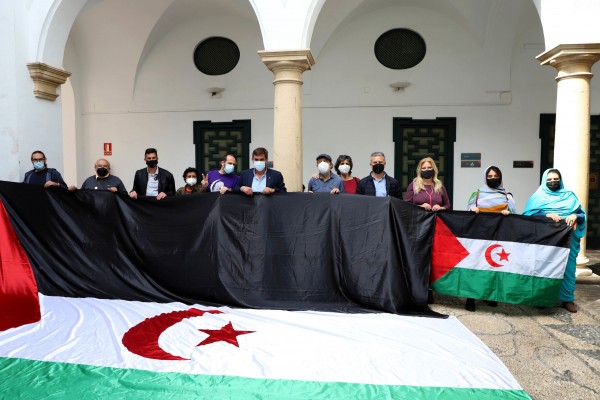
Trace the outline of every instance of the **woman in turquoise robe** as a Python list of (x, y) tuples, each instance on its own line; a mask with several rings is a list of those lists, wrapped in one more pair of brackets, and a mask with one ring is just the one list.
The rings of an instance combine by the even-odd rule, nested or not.
[(556, 222), (563, 220), (569, 225), (573, 227), (573, 231), (568, 259), (560, 292), (559, 298), (564, 308), (571, 312), (577, 312), (577, 308), (574, 302), (574, 297), (576, 278), (576, 258), (580, 250), (580, 241), (585, 232), (586, 215), (576, 195), (571, 191), (565, 189), (560, 172), (556, 169), (548, 169), (543, 174), (540, 187), (528, 200), (523, 215), (536, 216), (543, 216), (551, 219)]

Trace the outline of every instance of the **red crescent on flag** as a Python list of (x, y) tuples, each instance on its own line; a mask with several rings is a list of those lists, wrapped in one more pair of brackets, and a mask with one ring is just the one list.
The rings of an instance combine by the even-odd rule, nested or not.
[(505, 264), (500, 264), (494, 261), (492, 258), (491, 252), (495, 249), (498, 248), (502, 248), (502, 245), (498, 244), (495, 244), (490, 246), (486, 249), (485, 256), (486, 260), (491, 266), (496, 268), (501, 267)]
[(218, 310), (202, 310), (191, 308), (192, 309), (160, 314), (144, 320), (127, 331), (124, 335), (122, 341), (123, 345), (131, 352), (145, 358), (160, 360), (189, 360), (189, 359), (173, 355), (163, 350), (159, 345), (158, 340), (160, 336), (165, 330), (187, 318), (201, 316), (205, 314), (223, 314)]

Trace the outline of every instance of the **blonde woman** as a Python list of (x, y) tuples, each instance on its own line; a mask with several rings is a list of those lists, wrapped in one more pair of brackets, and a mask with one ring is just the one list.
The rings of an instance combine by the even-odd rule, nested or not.
[(429, 211), (450, 210), (451, 206), (447, 192), (443, 184), (438, 178), (438, 170), (434, 161), (431, 157), (427, 157), (420, 160), (417, 166), (415, 179), (408, 185), (405, 199), (406, 201), (419, 206)]

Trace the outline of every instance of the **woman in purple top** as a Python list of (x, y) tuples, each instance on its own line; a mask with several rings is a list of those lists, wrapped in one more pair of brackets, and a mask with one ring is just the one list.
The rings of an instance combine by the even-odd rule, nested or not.
[[(449, 210), (451, 209), (449, 198), (446, 190), (442, 183), (438, 178), (438, 170), (433, 158), (427, 157), (420, 160), (416, 169), (416, 177), (408, 186), (405, 200), (421, 207), (428, 211)], [(433, 291), (429, 288), (428, 297), (428, 303), (433, 305), (434, 301)]]
[(451, 206), (447, 192), (441, 181), (438, 178), (438, 170), (433, 158), (427, 157), (420, 160), (416, 169), (417, 177), (408, 185), (405, 200), (419, 206), (429, 211), (450, 210)]

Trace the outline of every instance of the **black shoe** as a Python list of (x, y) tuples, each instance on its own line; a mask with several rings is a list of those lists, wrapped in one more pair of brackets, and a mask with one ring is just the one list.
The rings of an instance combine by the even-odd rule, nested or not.
[(468, 298), (465, 305), (465, 309), (468, 311), (472, 312), (476, 311), (475, 301), (476, 300), (472, 298)]
[(485, 302), (491, 307), (497, 307), (498, 304), (497, 301), (492, 301), (486, 300)]
[(434, 304), (435, 302), (433, 291), (430, 288), (428, 291), (428, 304)]

